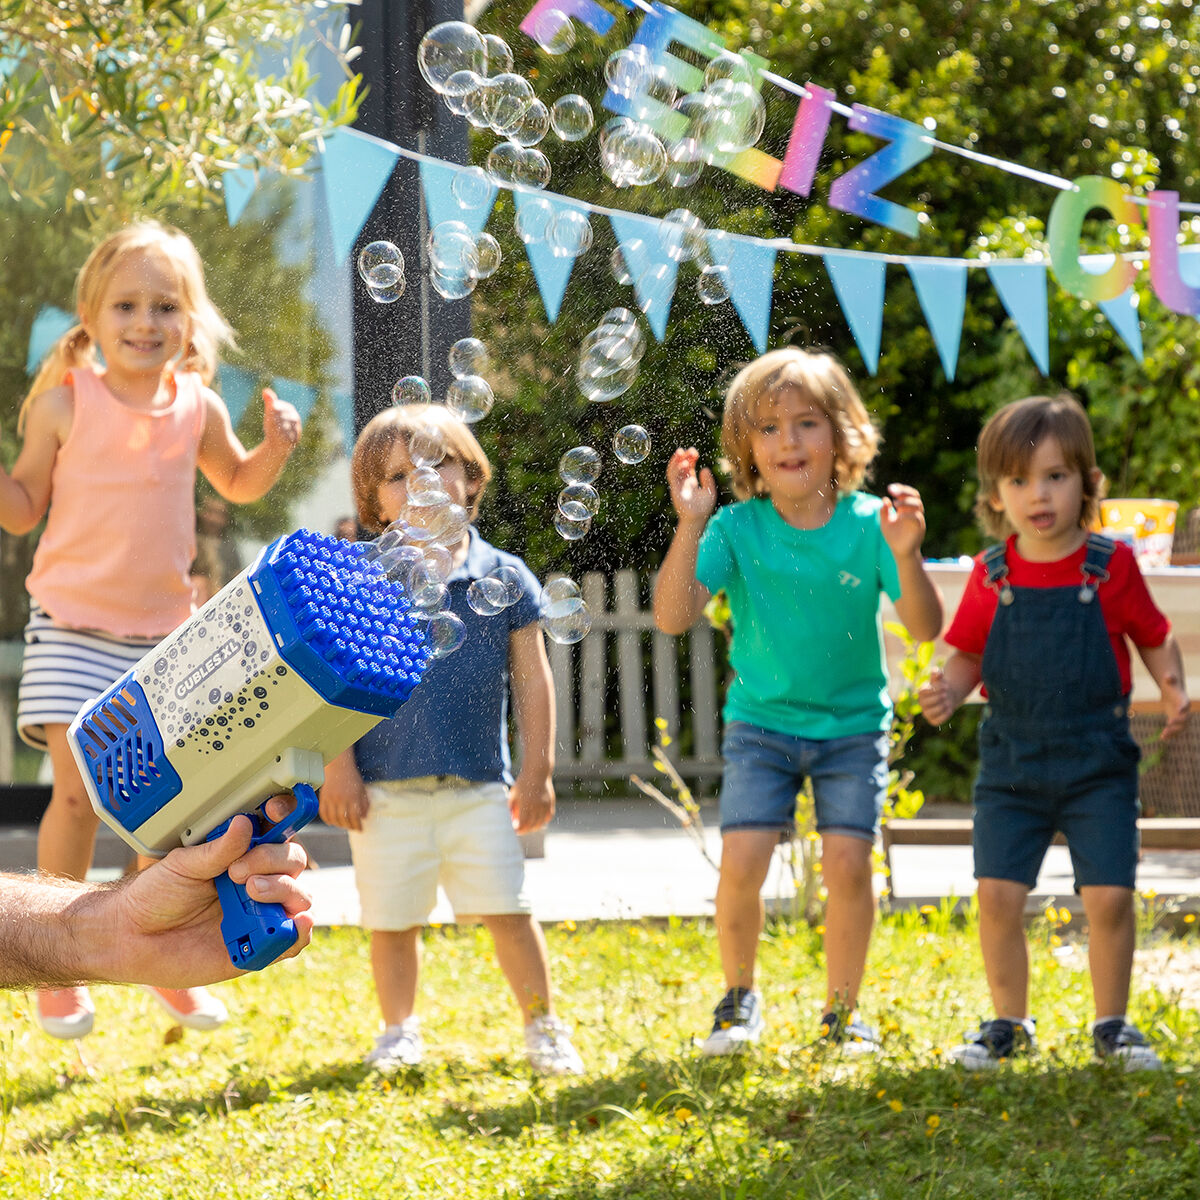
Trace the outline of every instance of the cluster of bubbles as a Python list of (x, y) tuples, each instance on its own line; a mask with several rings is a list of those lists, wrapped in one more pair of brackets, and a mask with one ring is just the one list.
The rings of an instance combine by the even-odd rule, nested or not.
[[(698, 217), (688, 209), (680, 208), (669, 212), (660, 224), (657, 235), (667, 256), (680, 265), (691, 262), (697, 267), (696, 290), (702, 301), (709, 306), (727, 301), (732, 293), (728, 266), (714, 262), (705, 227)], [(633, 239), (620, 245), (611, 253), (610, 268), (613, 278), (621, 285), (633, 284), (644, 301), (644, 311), (649, 315), (659, 296), (668, 294), (671, 289), (659, 289), (657, 276), (670, 272), (662, 261), (655, 261), (635, 278), (631, 264), (642, 260), (646, 249), (641, 239)]]
[(646, 340), (635, 314), (629, 309), (618, 307), (609, 310), (584, 338), (581, 344), (576, 373), (577, 386), (584, 397), (592, 402), (608, 402), (628, 391), (636, 379), (646, 347)]
[[(473, 424), (491, 412), (495, 402), (494, 392), (483, 374), (488, 370), (490, 359), (486, 345), (478, 338), (469, 337), (457, 340), (449, 350), (448, 361), (453, 380), (446, 392), (445, 405), (463, 422)], [(397, 380), (392, 389), (392, 402), (398, 405), (432, 403), (432, 392), (428, 383), (422, 376), (410, 375)]]
[(540, 624), (547, 635), (558, 644), (571, 644), (580, 641), (591, 630), (592, 618), (589, 608), (582, 597), (578, 586), (570, 577), (560, 576), (550, 580), (543, 586), (540, 607)]
[[(600, 506), (600, 497), (595, 485), (601, 473), (602, 466), (600, 454), (592, 446), (580, 445), (565, 452), (559, 461), (559, 475), (563, 485), (558, 494), (554, 524), (558, 533), (566, 540), (577, 540), (586, 535)], [(640, 425), (630, 424), (619, 429), (613, 439), (614, 454), (622, 464), (633, 465), (643, 462), (650, 452), (651, 440), (649, 433)]]
[[(502, 260), (500, 244), (487, 231), (476, 235), (465, 222), (447, 219), (430, 228), (426, 243), (430, 280), (434, 289), (446, 300), (464, 299), (473, 292), (479, 280), (488, 278), (498, 270)], [(467, 186), (474, 182), (470, 172), (462, 172), (461, 176), (468, 181)]]
[(357, 262), (358, 271), (372, 298), (379, 303), (392, 303), (400, 299), (406, 288), (404, 261), (401, 251), (391, 242), (382, 240), (371, 242), (360, 251)]
[(625, 101), (629, 112), (608, 122), (601, 131), (601, 167), (616, 187), (646, 186), (664, 179), (673, 187), (686, 187), (696, 182), (705, 164), (719, 163), (757, 144), (765, 127), (765, 105), (758, 89), (759, 73), (742, 55), (726, 50), (712, 59), (705, 70), (703, 90), (681, 95), (668, 68), (653, 62), (646, 47), (636, 44), (613, 53), (605, 64), (605, 78), (611, 90)]

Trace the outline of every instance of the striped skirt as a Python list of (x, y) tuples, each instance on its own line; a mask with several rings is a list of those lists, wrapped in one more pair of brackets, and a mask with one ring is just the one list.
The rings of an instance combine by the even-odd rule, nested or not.
[(103, 692), (158, 642), (127, 639), (61, 626), (34, 604), (24, 635), (25, 645), (22, 674), (18, 697), (17, 725), (21, 740), (38, 749), (47, 750), (45, 730), (46, 724), (69, 724), (89, 701)]

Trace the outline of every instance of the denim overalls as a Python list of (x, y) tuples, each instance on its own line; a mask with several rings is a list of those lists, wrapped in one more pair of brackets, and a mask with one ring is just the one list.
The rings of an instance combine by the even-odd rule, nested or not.
[(1107, 565), (1115, 547), (1110, 539), (1094, 534), (1088, 537), (1080, 587), (1014, 588), (1007, 582), (1006, 546), (994, 546), (985, 553), (986, 584), (998, 593), (998, 604), (982, 657), (982, 678), (988, 694), (988, 708), (979, 732), (980, 769), (975, 788), (975, 877), (1003, 878), (1034, 886), (1045, 853), (1056, 831), (1065, 834), (1073, 862), (1076, 887), (1095, 885), (1134, 887), (1138, 850), (1138, 749), (1129, 732), (1128, 704), (1097, 596), (1098, 584), (1108, 578)]

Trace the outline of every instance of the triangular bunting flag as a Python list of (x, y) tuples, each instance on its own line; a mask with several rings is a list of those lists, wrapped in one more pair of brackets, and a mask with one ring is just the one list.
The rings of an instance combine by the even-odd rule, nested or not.
[(1135, 289), (1131, 288), (1120, 296), (1111, 300), (1099, 302), (1099, 306), (1105, 314), (1115, 330), (1139, 363), (1144, 362), (1144, 352), (1138, 308), (1139, 298)]
[(218, 366), (217, 373), (220, 394), (230, 415), (232, 425), (236, 430), (251, 400), (259, 395), (258, 379), (254, 373), (223, 363)]
[(362, 228), (373, 209), (400, 156), (398, 147), (350, 128), (342, 127), (324, 137), (325, 149), (322, 159), (322, 177), (336, 260), (340, 263), (345, 262)]
[(342, 437), (344, 453), (348, 456), (352, 454), (356, 439), (354, 400), (350, 393), (334, 390), (331, 394), (331, 401)]
[[(549, 243), (544, 240), (526, 244), (526, 251), (549, 321), (555, 322), (559, 313), (563, 297), (575, 263), (575, 257), (555, 255)], [(513, 188), (513, 198), (518, 215), (524, 206), (543, 201), (550, 204), (556, 216), (562, 211), (574, 209), (587, 215), (586, 207), (567, 203), (555, 195), (547, 195), (539, 191), (526, 192), (518, 188)]]
[[(464, 222), (476, 237), (483, 232), (492, 210), (498, 189), (480, 168), (471, 168), (422, 160), (420, 164), (420, 173), (423, 185), (430, 229), (445, 221), (454, 220)], [(454, 182), (462, 175), (457, 194)]]
[(777, 251), (770, 245), (717, 231), (706, 234), (714, 265), (722, 265), (728, 269), (731, 299), (759, 354), (766, 352), (773, 293), (773, 277)]
[(664, 339), (677, 278), (678, 260), (673, 257), (682, 235), (682, 228), (674, 223), (638, 216), (610, 214), (609, 220), (620, 245), (626, 266), (632, 279), (638, 303), (656, 337), (660, 342)]
[(236, 167), (225, 172), (221, 177), (228, 222), (231, 227), (235, 227), (258, 186), (258, 174), (254, 168)]
[(297, 410), (303, 422), (307, 420), (315, 404), (317, 397), (317, 391), (314, 387), (279, 377), (272, 379), (270, 386), (275, 392), (279, 399), (292, 404)]
[(1046, 291), (1046, 268), (1044, 264), (1021, 262), (1002, 262), (987, 265), (988, 274), (1006, 311), (1014, 322), (1026, 346), (1042, 374), (1049, 375), (1049, 351), (1048, 306)]
[(27, 354), (26, 373), (32, 375), (45, 357), (55, 342), (77, 323), (77, 318), (70, 313), (53, 306), (44, 306), (38, 313), (31, 328)]
[(942, 364), (947, 380), (954, 380), (960, 344), (966, 295), (967, 269), (965, 263), (941, 263), (934, 260), (911, 261), (906, 264)]
[(886, 262), (883, 258), (825, 251), (823, 255), (825, 266), (844, 314), (869, 374), (873, 375), (877, 372), (881, 341)]

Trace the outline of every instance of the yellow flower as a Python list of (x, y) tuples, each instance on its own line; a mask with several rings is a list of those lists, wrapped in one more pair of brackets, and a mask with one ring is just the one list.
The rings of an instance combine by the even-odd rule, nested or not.
[(1064, 907), (1059, 910), (1059, 921), (1064, 924), (1069, 924), (1072, 919), (1072, 915), (1069, 909)]
[(940, 1116), (937, 1114), (932, 1114), (927, 1117), (926, 1124), (929, 1129), (937, 1129), (940, 1125)]
[(876, 1099), (881, 1099), (887, 1094), (887, 1090), (881, 1088), (876, 1094)]
[(901, 1112), (904, 1106), (901, 1100), (893, 1098), (889, 1103), (889, 1108), (894, 1112)]
[(923, 915), (929, 915), (936, 914), (938, 910), (937, 906), (930, 904), (920, 906), (919, 913)]
[(1190, 924), (1196, 922), (1196, 914), (1192, 913), (1189, 913), (1184, 916), (1183, 920), (1185, 924)]
[(1009, 1114), (1006, 1109), (1000, 1114), (1000, 1119), (1005, 1122), (1009, 1122)]
[(682, 1106), (675, 1110), (674, 1116), (681, 1124), (685, 1124), (693, 1115), (691, 1110), (686, 1107)]
[(1057, 909), (1052, 905), (1048, 905), (1044, 912), (1044, 916), (1047, 922), (1056, 924), (1058, 919)]
[(654, 723), (656, 728), (662, 731), (666, 730), (668, 726), (668, 723), (666, 719), (661, 717), (656, 717)]

